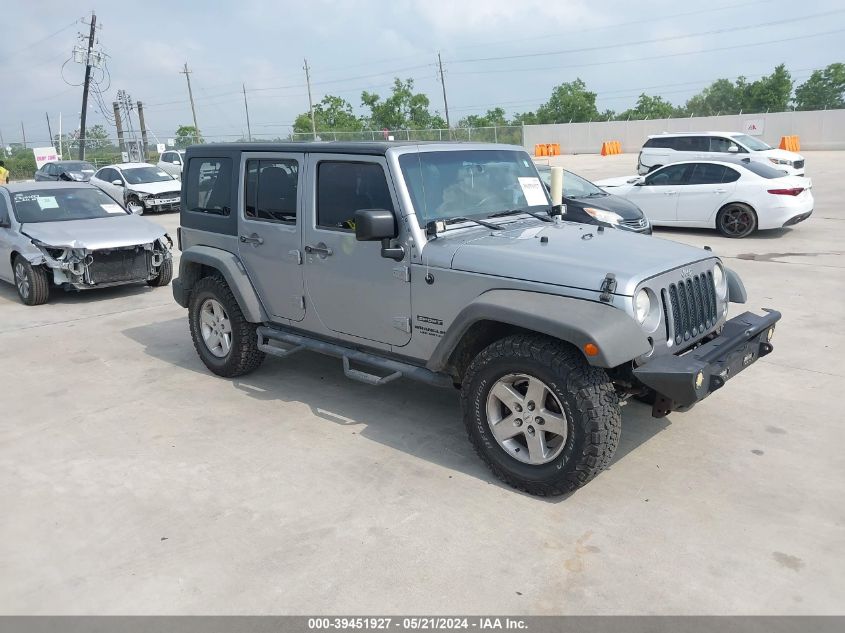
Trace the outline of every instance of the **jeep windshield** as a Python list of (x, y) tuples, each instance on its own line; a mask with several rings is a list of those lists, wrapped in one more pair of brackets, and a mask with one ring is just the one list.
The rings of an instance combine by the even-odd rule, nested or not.
[(407, 153), (399, 156), (399, 163), (419, 222), (422, 226), (432, 221), (467, 217), (482, 218), (513, 209), (540, 211), (548, 209), (550, 202), (531, 159), (524, 151), (492, 149), (488, 150), (457, 150)]
[(15, 216), (21, 224), (31, 223), (82, 220), (122, 215), (127, 215), (126, 211), (110, 197), (94, 187), (84, 188), (53, 188), (14, 193), (12, 199)]

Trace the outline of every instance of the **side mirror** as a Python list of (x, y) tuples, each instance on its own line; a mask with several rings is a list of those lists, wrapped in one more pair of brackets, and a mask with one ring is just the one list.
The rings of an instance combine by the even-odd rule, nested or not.
[(356, 241), (381, 241), (381, 256), (399, 261), (405, 258), (405, 250), (403, 246), (391, 247), (390, 240), (398, 236), (397, 222), (393, 213), (383, 209), (362, 209), (355, 212), (355, 227)]
[(643, 176), (639, 176), (626, 181), (630, 184), (632, 184), (636, 186), (640, 186), (644, 184), (645, 179)]
[(111, 184), (117, 186), (123, 186), (123, 184), (122, 180), (116, 179), (112, 181), (111, 180)]
[(737, 146), (733, 145), (731, 146), (729, 146), (728, 151), (730, 153), (737, 153), (739, 152), (739, 148)]

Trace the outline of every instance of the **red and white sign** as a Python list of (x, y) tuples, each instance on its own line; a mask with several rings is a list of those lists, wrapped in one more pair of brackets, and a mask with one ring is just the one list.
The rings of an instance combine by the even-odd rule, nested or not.
[(44, 148), (33, 148), (33, 152), (37, 169), (39, 169), (46, 163), (55, 161), (59, 159), (56, 149), (53, 147), (48, 147)]
[(744, 131), (745, 133), (752, 136), (761, 136), (764, 132), (764, 119), (751, 119), (743, 121)]

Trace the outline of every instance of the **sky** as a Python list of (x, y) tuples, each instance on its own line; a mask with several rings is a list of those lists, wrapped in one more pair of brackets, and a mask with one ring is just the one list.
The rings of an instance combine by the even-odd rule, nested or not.
[[(845, 4), (840, 0), (714, 0), (708, 3), (614, 0), (326, 0), (286, 1), (146, 0), (142, 3), (91, 3), (95, 6), (50, 0), (4, 0), (0, 30), (0, 131), (6, 143), (22, 141), (21, 123), (30, 146), (48, 141), (46, 112), (56, 135), (61, 114), (63, 132), (79, 128), (84, 67), (71, 59), (72, 50), (88, 27), (79, 21), (96, 11), (98, 45), (107, 55), (107, 72), (95, 71), (107, 116), (120, 88), (144, 104), (146, 123), (155, 140), (173, 137), (176, 127), (192, 121), (183, 64), (189, 66), (199, 128), (208, 140), (233, 140), (246, 134), (243, 86), (246, 90), (253, 136), (286, 136), (296, 115), (309, 111), (303, 59), (309, 60), (314, 102), (329, 94), (344, 97), (360, 114), (362, 90), (388, 95), (394, 77), (413, 78), (418, 91), (428, 94), (434, 111), (444, 112), (436, 65), (438, 51), (442, 56), (451, 121), (501, 105), (509, 113), (535, 110), (558, 84), (580, 78), (598, 95), (598, 108), (621, 111), (633, 105), (641, 92), (661, 95), (678, 105), (719, 77), (757, 79), (783, 62), (800, 83), (814, 69), (845, 60)], [(88, 125), (103, 124), (112, 136), (115, 130), (92, 96), (89, 102)]]

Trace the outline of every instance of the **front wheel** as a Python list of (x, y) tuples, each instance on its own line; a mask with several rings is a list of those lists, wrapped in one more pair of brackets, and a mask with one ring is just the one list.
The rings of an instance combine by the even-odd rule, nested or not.
[(545, 336), (520, 334), (507, 337), (488, 346), (473, 360), (462, 383), (462, 404), (468, 435), (476, 451), (499, 479), (518, 489), (541, 496), (559, 495), (574, 490), (588, 482), (609, 464), (618, 444), (621, 428), (621, 411), (613, 385), (604, 370), (589, 365), (579, 351), (570, 345)]
[(161, 287), (166, 286), (171, 282), (173, 273), (173, 259), (165, 259), (160, 266), (156, 276), (147, 280), (147, 285), (154, 287)]
[(757, 226), (757, 217), (754, 211), (746, 205), (737, 203), (727, 205), (721, 209), (717, 215), (717, 229), (725, 236), (731, 238), (743, 238), (753, 233)]
[(24, 258), (19, 255), (14, 259), (14, 281), (20, 299), (25, 305), (32, 306), (46, 303), (49, 298), (49, 281), (46, 270), (41, 266), (34, 266)]
[(143, 215), (145, 208), (142, 202), (136, 197), (132, 196), (127, 201), (126, 206), (129, 211), (134, 214), (139, 215)]

